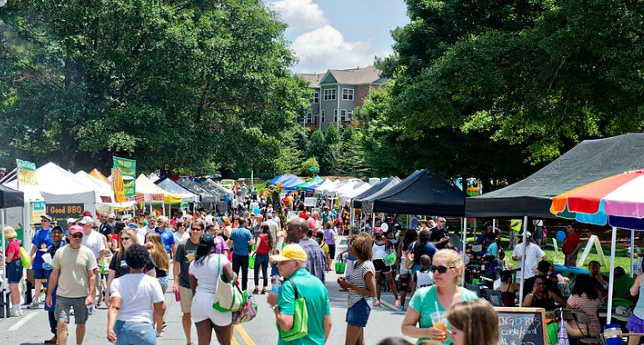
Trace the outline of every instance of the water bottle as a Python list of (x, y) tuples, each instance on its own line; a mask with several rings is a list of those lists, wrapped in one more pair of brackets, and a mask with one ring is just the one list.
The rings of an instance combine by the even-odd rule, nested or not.
[(272, 282), (271, 283), (271, 292), (276, 293), (274, 294), (279, 294), (281, 287), (281, 281), (279, 276), (275, 276), (271, 278)]

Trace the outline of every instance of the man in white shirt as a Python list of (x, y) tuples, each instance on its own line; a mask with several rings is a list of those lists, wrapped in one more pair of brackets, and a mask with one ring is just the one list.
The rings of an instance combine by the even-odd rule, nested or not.
[(124, 344), (156, 344), (156, 337), (153, 325), (153, 313), (163, 317), (166, 307), (162, 290), (156, 279), (146, 275), (143, 271), (148, 264), (150, 259), (147, 248), (141, 245), (135, 244), (128, 249), (125, 258), (126, 262), (130, 269), (130, 273), (115, 279), (111, 285), (111, 300), (108, 315), (107, 337), (109, 341), (113, 343), (117, 341)]
[[(523, 271), (523, 275), (524, 279), (526, 279), (535, 276), (533, 270), (536, 270), (539, 258), (542, 260), (546, 260), (546, 255), (537, 245), (533, 243), (532, 235), (528, 232), (527, 234), (525, 254), (525, 270)], [(516, 245), (512, 254), (512, 259), (517, 261), (517, 267), (519, 270), (522, 266), (523, 255), (523, 245), (525, 244), (521, 243)], [(520, 275), (517, 275), (517, 281), (521, 280), (520, 279)]]
[[(107, 252), (107, 239), (97, 231), (93, 231), (94, 223), (93, 218), (85, 216), (78, 222), (83, 228), (84, 235), (82, 240), (82, 244), (91, 250), (97, 262), (98, 267), (100, 267)], [(100, 272), (97, 270), (95, 274), (96, 283), (95, 288), (96, 291), (93, 297), (96, 298), (96, 294), (100, 292), (101, 285), (100, 284)], [(90, 316), (93, 312), (93, 308), (90, 308)]]

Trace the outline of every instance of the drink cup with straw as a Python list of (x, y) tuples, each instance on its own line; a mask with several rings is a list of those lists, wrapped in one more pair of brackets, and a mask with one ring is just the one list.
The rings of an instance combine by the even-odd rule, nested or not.
[(447, 331), (445, 313), (440, 311), (439, 312), (438, 304), (435, 300), (435, 304), (436, 312), (430, 314), (431, 320), (432, 320), (433, 328), (435, 328), (444, 332), (444, 336), (443, 341), (447, 338)]

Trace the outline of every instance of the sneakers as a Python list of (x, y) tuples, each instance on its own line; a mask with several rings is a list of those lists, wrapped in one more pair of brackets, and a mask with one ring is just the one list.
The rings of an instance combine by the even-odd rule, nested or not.
[(401, 307), (400, 306), (400, 300), (398, 299), (396, 299), (394, 306), (397, 308)]
[(95, 309), (94, 305), (91, 305), (88, 309), (88, 313), (89, 315), (93, 315), (95, 311)]
[(405, 310), (404, 306), (402, 306), (398, 307), (399, 310), (404, 311)]
[(382, 301), (378, 300), (373, 304), (376, 306), (381, 306), (381, 302)]
[(38, 299), (34, 299), (31, 304), (27, 306), (27, 309), (38, 309), (40, 306), (40, 301), (39, 303)]
[(12, 306), (11, 310), (10, 311), (10, 317), (18, 317), (22, 315), (21, 310), (18, 306), (16, 309), (16, 306)]

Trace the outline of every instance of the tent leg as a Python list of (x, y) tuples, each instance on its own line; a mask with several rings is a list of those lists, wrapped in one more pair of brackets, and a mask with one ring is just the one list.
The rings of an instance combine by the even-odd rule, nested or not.
[(354, 226), (355, 216), (355, 210), (352, 206), (351, 208), (350, 219), (349, 229), (350, 229)]
[[(462, 245), (463, 249), (461, 255), (462, 253), (462, 258), (464, 263), (465, 263), (466, 253), (466, 236), (467, 222), (467, 218), (463, 217), (465, 218), (462, 218), (463, 222), (462, 223)], [(462, 279), (463, 285), (465, 282), (465, 269), (463, 269), (462, 275)]]
[[(523, 224), (523, 250), (521, 260), (521, 265), (520, 276), (521, 274), (520, 284), (519, 307), (522, 307), (524, 287), (525, 261), (526, 247), (527, 231), (527, 227), (528, 217), (524, 215)], [(510, 231), (514, 231), (511, 228)]]
[(372, 212), (372, 217), (371, 232), (373, 235), (373, 233), (375, 226), (375, 216), (376, 216), (375, 212)]
[[(617, 231), (616, 227), (612, 227), (611, 248), (610, 268), (609, 277), (609, 281), (610, 282), (608, 289), (608, 296), (607, 317), (607, 324), (611, 324), (612, 310), (613, 288), (614, 277), (615, 255), (616, 237)], [(631, 242), (633, 242), (635, 238), (631, 237)]]
[(631, 234), (630, 253), (630, 276), (633, 277), (634, 275), (634, 269), (633, 265), (634, 259), (634, 239), (635, 231), (633, 230), (631, 230)]

